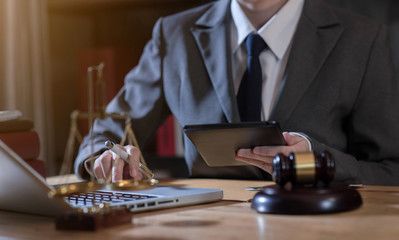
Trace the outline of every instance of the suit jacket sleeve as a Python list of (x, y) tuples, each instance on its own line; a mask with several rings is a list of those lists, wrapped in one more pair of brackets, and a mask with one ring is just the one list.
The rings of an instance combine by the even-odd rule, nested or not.
[[(127, 113), (132, 118), (132, 127), (138, 142), (141, 147), (143, 146), (152, 134), (154, 134), (159, 125), (163, 122), (170, 113), (165, 101), (163, 92), (162, 77), (162, 31), (161, 26), (162, 18), (155, 24), (152, 38), (145, 47), (142, 55), (139, 64), (126, 75), (124, 86), (114, 98), (107, 106), (106, 113)], [(112, 118), (106, 118), (104, 119), (96, 119), (93, 128), (93, 150), (90, 146), (91, 142), (89, 136), (85, 137), (83, 142), (80, 147), (78, 155), (75, 161), (75, 172), (84, 179), (89, 177), (83, 166), (83, 162), (94, 152), (96, 156), (105, 150), (104, 142), (108, 139), (118, 143), (123, 135), (125, 130), (124, 120), (119, 120)]]
[(311, 139), (314, 151), (329, 150), (335, 156), (336, 166), (336, 180), (354, 183), (386, 185), (399, 185), (399, 131), (398, 116), (399, 98), (398, 81), (395, 79), (390, 52), (387, 42), (387, 32), (384, 26), (382, 26), (375, 40), (369, 55), (369, 60), (360, 90), (357, 94), (357, 98), (351, 115), (345, 124), (348, 138), (347, 152), (343, 152), (327, 146), (319, 142), (315, 139)]

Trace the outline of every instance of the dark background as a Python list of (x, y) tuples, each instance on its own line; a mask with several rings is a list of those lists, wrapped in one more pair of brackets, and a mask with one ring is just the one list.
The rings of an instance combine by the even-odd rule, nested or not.
[[(82, 82), (79, 77), (81, 53), (88, 50), (109, 49), (125, 49), (132, 52), (131, 56), (124, 56), (122, 60), (129, 63), (126, 69), (121, 70), (123, 75), (136, 64), (146, 42), (150, 39), (153, 26), (158, 17), (164, 16), (208, 2), (203, 0), (78, 0), (48, 0), (48, 14), (52, 83), (53, 114), (56, 149), (55, 165), (61, 165), (69, 132), (70, 122), (70, 114), (73, 110), (78, 108), (79, 97), (78, 91)], [(387, 25), (390, 31), (390, 41), (395, 65), (398, 73), (399, 65), (399, 0), (323, 0), (333, 5), (351, 10), (360, 14), (365, 15)], [(149, 146), (145, 150), (150, 156), (154, 156), (154, 146)], [(48, 169), (48, 175), (55, 175), (59, 169)], [(120, 76), (114, 81), (123, 81)]]

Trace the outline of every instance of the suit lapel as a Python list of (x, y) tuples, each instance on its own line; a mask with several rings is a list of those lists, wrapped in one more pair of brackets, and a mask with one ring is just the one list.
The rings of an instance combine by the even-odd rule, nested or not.
[(198, 46), (211, 81), (223, 110), (227, 120), (231, 122), (239, 121), (237, 105), (236, 102), (230, 99), (235, 99), (235, 95), (233, 83), (231, 76), (231, 63), (230, 40), (230, 23), (229, 17), (230, 11), (229, 5), (230, 1), (219, 1), (214, 4), (196, 23), (195, 27), (192, 29), (192, 33)]
[(315, 0), (305, 0), (303, 13), (297, 28), (286, 70), (287, 77), (283, 84), (275, 106), (270, 118), (272, 120), (278, 120), (283, 127), (305, 92), (317, 75), (324, 63), (343, 31), (343, 29), (335, 15), (331, 12), (327, 6), (320, 2)]

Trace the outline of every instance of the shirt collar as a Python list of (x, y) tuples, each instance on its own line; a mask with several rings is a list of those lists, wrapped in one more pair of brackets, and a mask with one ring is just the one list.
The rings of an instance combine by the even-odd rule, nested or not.
[(234, 53), (244, 41), (249, 33), (256, 32), (260, 35), (277, 58), (282, 59), (288, 49), (294, 35), (302, 11), (304, 0), (288, 0), (284, 6), (257, 31), (250, 22), (236, 0), (232, 0), (231, 5), (232, 22), (236, 29), (237, 37), (237, 41), (231, 46)]

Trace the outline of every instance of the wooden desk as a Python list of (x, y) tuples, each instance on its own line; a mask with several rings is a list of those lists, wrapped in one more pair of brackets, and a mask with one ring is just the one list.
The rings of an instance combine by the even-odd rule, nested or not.
[[(194, 239), (242, 239), (246, 240), (259, 239), (302, 239), (313, 240), (328, 239), (335, 240), (349, 239), (353, 240), (378, 239), (398, 239), (399, 233), (399, 187), (387, 187), (367, 186), (359, 188), (364, 202), (359, 209), (348, 212), (324, 215), (294, 216), (259, 214), (252, 210), (248, 201), (256, 192), (245, 191), (245, 188), (266, 185), (263, 181), (246, 181), (203, 179), (169, 181), (168, 184), (201, 187), (211, 187), (224, 189), (225, 199), (221, 201), (207, 204), (135, 214), (132, 219), (132, 223), (93, 232), (63, 231), (57, 231), (52, 218), (0, 211), (0, 240), (3, 235), (7, 239), (120, 239), (125, 240), (129, 239), (150, 240), (156, 239), (169, 240)], [(53, 178), (48, 180), (53, 183)]]

